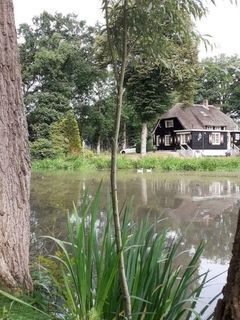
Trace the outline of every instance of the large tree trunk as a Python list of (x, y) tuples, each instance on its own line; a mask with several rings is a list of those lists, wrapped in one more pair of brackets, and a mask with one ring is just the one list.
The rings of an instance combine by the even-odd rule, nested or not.
[(142, 123), (141, 139), (141, 154), (144, 155), (146, 154), (147, 150), (146, 151), (147, 141), (147, 134), (148, 132), (147, 127), (147, 123)]
[(217, 306), (216, 306), (214, 314), (214, 320), (235, 320), (240, 319), (240, 209), (239, 211), (237, 228), (233, 245), (232, 256), (228, 272), (227, 283), (223, 289), (223, 298), (218, 300)]
[(21, 94), (21, 79), (16, 36), (13, 5), (12, 0), (0, 0), (0, 170), (1, 174), (0, 187), (0, 280), (3, 284), (12, 289), (21, 288), (31, 290), (32, 286), (28, 265), (29, 261), (29, 242), (30, 236), (29, 223), (29, 217), (30, 213), (29, 202), (30, 166), (27, 143), (27, 129)]
[(123, 124), (123, 138), (122, 149), (126, 149), (127, 147), (127, 131), (126, 126), (126, 122), (124, 119)]
[(101, 140), (100, 135), (98, 135), (97, 140), (97, 142), (96, 151), (98, 155), (101, 153)]

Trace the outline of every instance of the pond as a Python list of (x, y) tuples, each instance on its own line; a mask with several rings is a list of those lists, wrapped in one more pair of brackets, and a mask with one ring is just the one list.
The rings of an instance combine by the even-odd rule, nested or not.
[[(170, 237), (182, 236), (182, 250), (189, 250), (189, 256), (193, 253), (202, 239), (206, 242), (206, 248), (200, 261), (199, 272), (201, 273), (209, 269), (211, 276), (224, 273), (210, 283), (203, 293), (207, 302), (220, 291), (226, 279), (226, 273), (231, 253), (231, 249), (236, 227), (238, 210), (240, 202), (240, 179), (236, 177), (212, 176), (208, 174), (202, 174), (159, 173), (155, 172), (142, 174), (135, 171), (120, 171), (118, 177), (119, 199), (120, 205), (133, 197), (133, 205), (132, 212), (134, 220), (141, 219), (148, 214), (152, 220), (163, 219), (162, 224), (168, 228)], [(93, 195), (102, 179), (101, 199), (103, 208), (110, 187), (109, 178), (109, 173), (105, 171), (97, 171), (84, 173), (64, 171), (57, 172), (38, 172), (32, 174), (31, 201), (33, 242), (40, 235), (53, 235), (57, 237), (64, 237), (66, 233), (67, 212), (71, 213), (74, 203), (78, 205), (85, 191)], [(42, 250), (42, 243), (35, 241), (38, 250)]]

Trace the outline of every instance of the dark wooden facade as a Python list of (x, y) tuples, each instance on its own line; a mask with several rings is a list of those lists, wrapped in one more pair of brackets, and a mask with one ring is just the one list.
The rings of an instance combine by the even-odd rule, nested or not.
[[(240, 131), (236, 130), (228, 130), (228, 128), (223, 121), (222, 125), (217, 124), (216, 126), (212, 125), (205, 128), (197, 128), (189, 121), (188, 128), (184, 127), (178, 117), (162, 117), (158, 122), (154, 130), (153, 135), (153, 141), (155, 146), (157, 150), (167, 150), (176, 151), (182, 149), (190, 149), (195, 150), (200, 152), (213, 150), (213, 154), (219, 155), (224, 154), (232, 149), (232, 146), (240, 147)], [(211, 151), (207, 153), (211, 156)]]

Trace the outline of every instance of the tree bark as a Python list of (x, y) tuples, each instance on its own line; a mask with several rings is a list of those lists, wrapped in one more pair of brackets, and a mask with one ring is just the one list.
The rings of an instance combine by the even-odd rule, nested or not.
[(127, 131), (126, 126), (126, 122), (124, 119), (123, 124), (123, 138), (122, 149), (126, 149), (127, 147)]
[(101, 143), (100, 134), (97, 138), (97, 145), (96, 150), (97, 154), (100, 154), (101, 152)]
[(232, 256), (229, 267), (228, 272), (227, 282), (223, 289), (223, 298), (218, 300), (218, 302), (214, 312), (214, 320), (235, 320), (240, 319), (240, 211), (239, 209), (237, 227), (234, 240), (232, 252)]
[(30, 213), (29, 201), (30, 169), (30, 163), (28, 151), (27, 126), (22, 102), (21, 89), (21, 79), (14, 16), (14, 12), (12, 0), (0, 0), (0, 170), (1, 174), (0, 187), (0, 280), (4, 285), (13, 290), (19, 288), (30, 290), (32, 289), (32, 284), (29, 272), (29, 255), (30, 223), (29, 219)]
[(147, 150), (146, 151), (147, 141), (147, 133), (148, 135), (147, 123), (142, 123), (141, 139), (141, 154), (144, 155), (146, 154)]

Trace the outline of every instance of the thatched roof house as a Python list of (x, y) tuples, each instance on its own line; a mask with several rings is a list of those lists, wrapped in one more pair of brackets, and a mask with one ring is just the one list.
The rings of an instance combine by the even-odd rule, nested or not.
[(222, 155), (234, 148), (237, 152), (240, 145), (240, 132), (237, 124), (232, 119), (222, 112), (216, 107), (207, 103), (203, 104), (195, 104), (188, 106), (179, 103), (174, 106), (166, 113), (160, 117), (153, 131), (155, 146), (160, 150), (195, 150), (199, 153), (207, 155)]
[(212, 105), (207, 105), (194, 104), (190, 106), (186, 106), (179, 103), (174, 106), (166, 113), (159, 118), (162, 119), (177, 118), (185, 129), (205, 129), (208, 127), (224, 127), (228, 130), (238, 130), (238, 126), (232, 119), (222, 112), (216, 107)]

